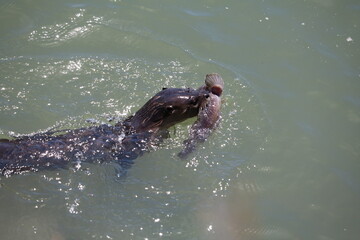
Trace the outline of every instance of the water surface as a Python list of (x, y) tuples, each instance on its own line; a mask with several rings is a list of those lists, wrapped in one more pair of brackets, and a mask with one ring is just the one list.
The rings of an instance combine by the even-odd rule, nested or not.
[(288, 239), (355, 239), (359, 236), (360, 214), (360, 134), (360, 4), (355, 0), (251, 1), (178, 1), (174, 0), (126, 1), (9, 1), (0, 2), (0, 137), (36, 133), (50, 129), (73, 128), (90, 126), (85, 120), (91, 118), (101, 123), (112, 117), (121, 120), (137, 110), (152, 96), (164, 87), (197, 87), (203, 84), (205, 73), (218, 72), (225, 80), (221, 127), (186, 162), (176, 158), (194, 118), (170, 129), (172, 137), (155, 150), (137, 159), (125, 178), (117, 178), (112, 164), (83, 164), (80, 171), (70, 170), (45, 171), (0, 179), (1, 239)]

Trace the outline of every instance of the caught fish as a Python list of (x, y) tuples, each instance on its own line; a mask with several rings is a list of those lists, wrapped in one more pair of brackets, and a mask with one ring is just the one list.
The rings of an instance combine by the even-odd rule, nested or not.
[(182, 159), (186, 158), (188, 155), (194, 151), (199, 143), (203, 142), (210, 136), (214, 129), (218, 126), (221, 116), (220, 117), (221, 101), (221, 95), (223, 91), (224, 84), (223, 80), (219, 74), (214, 73), (206, 75), (205, 81), (205, 85), (199, 88), (205, 91), (209, 92), (207, 99), (203, 103), (198, 114), (197, 120), (192, 126), (189, 133), (189, 138), (184, 141), (184, 147), (182, 151), (177, 155)]

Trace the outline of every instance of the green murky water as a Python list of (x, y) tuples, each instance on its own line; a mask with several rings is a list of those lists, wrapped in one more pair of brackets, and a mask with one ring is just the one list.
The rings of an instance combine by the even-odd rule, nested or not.
[(360, 3), (354, 0), (222, 1), (201, 0), (197, 1), (156, 0), (142, 1), (119, 0), (95, 1), (4, 1), (0, 4), (0, 136), (4, 138), (12, 134), (30, 134), (53, 128), (72, 128), (88, 126), (86, 119), (92, 118), (100, 122), (112, 116), (122, 119), (134, 112), (163, 87), (199, 87), (206, 73), (219, 72), (225, 80), (222, 126), (185, 162), (176, 157), (193, 119), (178, 125), (172, 132), (172, 136), (157, 150), (138, 158), (125, 179), (118, 179), (111, 164), (100, 165), (94, 164), (83, 165), (83, 171), (62, 170), (47, 171), (0, 179), (1, 239), (277, 239), (312, 240), (355, 239), (359, 236), (360, 212)]

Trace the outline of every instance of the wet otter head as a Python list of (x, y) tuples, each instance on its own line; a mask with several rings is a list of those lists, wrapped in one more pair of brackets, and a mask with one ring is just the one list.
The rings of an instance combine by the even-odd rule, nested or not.
[(131, 119), (131, 126), (138, 132), (140, 132), (149, 130), (156, 131), (160, 129), (165, 129), (170, 127), (189, 118), (196, 116), (199, 112), (199, 108), (209, 95), (207, 91), (190, 89), (174, 88), (167, 88), (169, 89), (164, 89), (158, 93), (153, 97), (139, 110), (135, 114)]

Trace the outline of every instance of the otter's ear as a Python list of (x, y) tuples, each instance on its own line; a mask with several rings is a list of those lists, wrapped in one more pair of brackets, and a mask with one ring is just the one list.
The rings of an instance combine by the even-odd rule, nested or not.
[(166, 90), (168, 88), (164, 87), (166, 88), (162, 88), (162, 90)]

